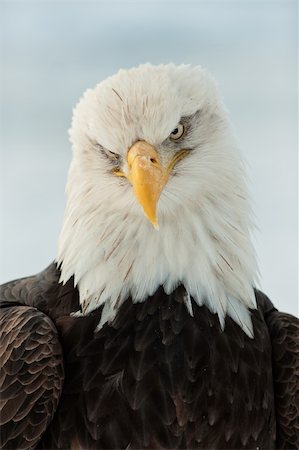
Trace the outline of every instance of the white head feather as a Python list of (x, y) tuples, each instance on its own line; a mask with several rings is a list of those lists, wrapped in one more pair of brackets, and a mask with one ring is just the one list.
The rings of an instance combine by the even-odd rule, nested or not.
[[(68, 199), (62, 231), (60, 236), (57, 261), (61, 266), (61, 281), (66, 282), (73, 274), (80, 293), (80, 301), (84, 314), (105, 303), (101, 324), (114, 318), (119, 307), (130, 295), (135, 303), (144, 301), (162, 285), (168, 294), (179, 284), (183, 284), (187, 292), (199, 305), (206, 304), (211, 311), (217, 313), (222, 327), (227, 314), (240, 325), (248, 335), (252, 335), (252, 326), (249, 308), (256, 308), (253, 288), (257, 272), (255, 256), (250, 237), (250, 210), (242, 160), (236, 145), (227, 115), (212, 77), (207, 71), (198, 67), (168, 65), (154, 66), (147, 64), (128, 70), (122, 70), (86, 92), (75, 109), (70, 135), (74, 151), (67, 186)], [(176, 165), (161, 195), (158, 206), (159, 231), (153, 228), (136, 200), (131, 185), (127, 180), (115, 176), (111, 171), (113, 164), (121, 164), (123, 172), (127, 171), (126, 154), (136, 140), (144, 140), (156, 147), (162, 161), (182, 147), (190, 149), (189, 154)], [(171, 141), (168, 136), (182, 119), (188, 131), (179, 144)], [(189, 296), (186, 297), (187, 306), (191, 313)], [(113, 156), (109, 152), (115, 153), (119, 159), (113, 162)]]

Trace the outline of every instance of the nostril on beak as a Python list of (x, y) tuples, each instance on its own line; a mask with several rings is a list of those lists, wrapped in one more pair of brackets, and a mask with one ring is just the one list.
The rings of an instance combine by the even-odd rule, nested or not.
[(153, 163), (157, 163), (157, 160), (154, 158), (150, 158), (150, 161)]

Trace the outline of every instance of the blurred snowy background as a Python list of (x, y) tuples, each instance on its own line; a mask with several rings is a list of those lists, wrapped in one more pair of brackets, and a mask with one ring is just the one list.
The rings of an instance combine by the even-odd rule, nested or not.
[(169, 62), (199, 64), (208, 68), (218, 81), (233, 122), (240, 146), (248, 162), (254, 209), (259, 230), (255, 234), (256, 248), (260, 263), (261, 287), (279, 308), (298, 315), (298, 230), (297, 207), (297, 98), (296, 1), (241, 1), (173, 2), (169, 1), (109, 2), (55, 2), (1, 1), (0, 8), (2, 42), (1, 55), (1, 254), (0, 282), (36, 273), (45, 267), (55, 257), (57, 237), (61, 226), (65, 202), (64, 189), (71, 153), (67, 132), (71, 121), (72, 109), (84, 90), (123, 67), (128, 68), (143, 62), (162, 63)]

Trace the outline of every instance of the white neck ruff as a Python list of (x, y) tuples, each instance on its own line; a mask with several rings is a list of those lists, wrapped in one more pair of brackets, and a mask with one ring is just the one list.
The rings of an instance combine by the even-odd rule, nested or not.
[(250, 238), (246, 197), (238, 195), (229, 195), (229, 202), (220, 201), (217, 205), (214, 199), (206, 199), (202, 205), (183, 205), (172, 214), (168, 211), (166, 216), (164, 207), (165, 199), (161, 196), (158, 213), (160, 230), (155, 230), (135, 204), (129, 212), (123, 209), (116, 211), (108, 201), (101, 203), (101, 208), (95, 209), (90, 192), (83, 179), (81, 183), (74, 163), (71, 168), (68, 186), (69, 197), (63, 227), (60, 237), (57, 261), (61, 266), (61, 280), (64, 284), (73, 275), (80, 294), (80, 302), (83, 314), (87, 314), (101, 305), (105, 305), (100, 326), (113, 319), (123, 302), (131, 295), (133, 302), (143, 302), (162, 285), (166, 293), (171, 293), (179, 284), (183, 284), (188, 294), (185, 299), (188, 310), (192, 314), (190, 295), (198, 305), (206, 305), (212, 313), (217, 313), (223, 329), (226, 314), (239, 324), (247, 335), (253, 336), (251, 317), (249, 309), (257, 308), (253, 289), (257, 272), (255, 255)]

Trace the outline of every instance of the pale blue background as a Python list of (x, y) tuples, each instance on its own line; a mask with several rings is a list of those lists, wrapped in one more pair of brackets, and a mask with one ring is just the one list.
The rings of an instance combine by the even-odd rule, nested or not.
[(259, 228), (255, 238), (262, 277), (261, 286), (278, 307), (293, 313), (298, 314), (297, 211), (297, 99), (296, 2), (284, 0), (277, 2), (240, 1), (178, 2), (86, 2), (1, 2), (0, 27), (2, 36), (1, 59), (1, 256), (0, 282), (41, 271), (55, 257), (57, 237), (61, 226), (65, 202), (64, 187), (71, 154), (67, 133), (70, 124), (72, 109), (84, 90), (122, 67), (131, 67), (142, 62), (163, 63), (167, 62), (200, 64), (210, 69), (218, 80), (238, 136), (240, 146), (248, 162), (256, 222)]

